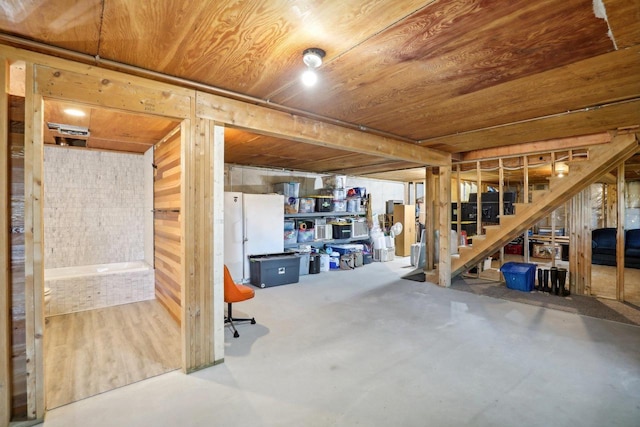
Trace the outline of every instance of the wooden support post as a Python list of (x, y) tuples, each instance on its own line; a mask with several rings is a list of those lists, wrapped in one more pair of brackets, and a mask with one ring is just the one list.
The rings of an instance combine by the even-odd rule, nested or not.
[(213, 205), (212, 211), (213, 225), (212, 259), (213, 271), (213, 289), (212, 330), (213, 350), (212, 359), (215, 364), (222, 362), (224, 358), (224, 236), (224, 136), (225, 127), (213, 124), (212, 128), (211, 145), (213, 184), (211, 198)]
[(583, 191), (582, 210), (582, 242), (581, 259), (583, 263), (583, 267), (581, 270), (583, 273), (583, 280), (580, 284), (582, 289), (577, 289), (577, 294), (591, 295), (591, 284), (592, 280), (591, 276), (592, 244), (591, 224), (592, 204), (590, 189), (588, 188)]
[(569, 265), (568, 286), (571, 291), (575, 293), (577, 281), (576, 277), (581, 264), (579, 258), (580, 254), (582, 253), (581, 248), (582, 241), (580, 233), (580, 224), (581, 224), (579, 208), (578, 204), (581, 199), (583, 191), (572, 198), (570, 202), (570, 207), (572, 215), (572, 220), (570, 221), (569, 236), (569, 245), (572, 249), (569, 254)]
[(10, 210), (9, 195), (9, 134), (9, 104), (8, 91), (9, 65), (6, 59), (0, 57), (0, 175), (2, 184), (0, 186), (0, 426), (6, 426), (10, 423), (11, 411), (11, 327), (10, 323), (11, 315), (10, 274), (10, 236), (9, 231), (10, 227), (9, 214)]
[(27, 372), (27, 419), (42, 419), (44, 415), (44, 358), (43, 349), (44, 309), (43, 218), (43, 197), (42, 178), (44, 141), (43, 140), (44, 105), (42, 96), (34, 91), (34, 64), (26, 64), (25, 120), (25, 207), (24, 211), (25, 223), (25, 316), (26, 338)]
[(569, 284), (571, 292), (578, 295), (590, 295), (591, 291), (591, 214), (591, 189), (588, 187), (572, 198), (568, 204), (570, 213), (568, 225), (569, 235)]
[(456, 213), (457, 211), (456, 219), (457, 217), (456, 226), (456, 230), (458, 238), (457, 245), (459, 245), (461, 240), (460, 237), (462, 229), (462, 201), (461, 203), (462, 194), (461, 171), (460, 164), (457, 164), (456, 169), (456, 182), (458, 193), (456, 204)]
[(476, 200), (476, 234), (482, 234), (482, 170), (481, 165), (479, 159), (476, 163), (476, 178), (478, 190), (477, 189)]
[(435, 178), (433, 172), (433, 168), (427, 166), (426, 170), (425, 183), (425, 222), (426, 244), (426, 254), (425, 271), (432, 271), (434, 267), (435, 235), (435, 207), (436, 193)]
[[(523, 203), (529, 203), (529, 195), (528, 156), (524, 155), (523, 158)], [(529, 228), (524, 234), (524, 243), (523, 241), (524, 249), (524, 262), (528, 264), (530, 260), (529, 241)]]
[[(499, 188), (498, 199), (499, 197), (498, 207), (499, 223), (503, 223), (503, 218), (505, 213), (504, 210), (504, 170), (503, 159), (499, 157), (498, 161), (499, 165)], [(504, 265), (504, 245), (500, 249), (500, 265)]]
[[(477, 187), (476, 210), (476, 235), (482, 235), (482, 204), (481, 200), (482, 188), (482, 180), (481, 161), (478, 160), (476, 163)], [(482, 269), (482, 263), (478, 263), (476, 270), (478, 277)]]
[(450, 249), (451, 225), (451, 166), (439, 166), (439, 195), (438, 199), (439, 221), (439, 285), (445, 287), (450, 287), (451, 283), (451, 253)]
[(616, 261), (617, 262), (616, 277), (616, 299), (620, 301), (624, 301), (624, 277), (625, 261), (624, 257), (625, 245), (625, 189), (625, 165), (623, 163), (618, 166), (617, 177), (617, 215), (618, 219), (617, 224)]
[(187, 120), (183, 121), (183, 144), (182, 148), (183, 170), (182, 212), (184, 212), (183, 228), (184, 274), (182, 290), (183, 370), (190, 372), (210, 366), (222, 360), (223, 356), (215, 353), (223, 351), (220, 345), (221, 333), (222, 310), (215, 311), (221, 301), (214, 301), (214, 295), (220, 294), (223, 274), (221, 249), (224, 236), (221, 231), (214, 237), (214, 229), (223, 228), (221, 201), (212, 201), (214, 186), (218, 192), (221, 185), (220, 166), (216, 163), (220, 159), (214, 159), (214, 153), (219, 154), (221, 142), (215, 140), (220, 137), (220, 130), (215, 128), (212, 121), (205, 119), (195, 119), (194, 124)]
[(551, 265), (552, 267), (556, 267), (556, 254), (555, 250), (556, 244), (556, 210), (554, 210), (551, 214)]

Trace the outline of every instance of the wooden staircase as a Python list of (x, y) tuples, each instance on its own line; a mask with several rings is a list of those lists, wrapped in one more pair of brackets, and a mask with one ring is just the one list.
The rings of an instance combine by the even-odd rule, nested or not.
[(503, 215), (500, 219), (500, 225), (486, 226), (484, 235), (477, 235), (473, 237), (473, 246), (460, 246), (458, 256), (452, 256), (451, 263), (451, 276), (467, 271), (502, 248), (515, 237), (523, 233), (585, 188), (593, 183), (601, 176), (607, 173), (632, 156), (638, 151), (638, 143), (634, 134), (630, 134), (615, 137), (611, 143), (590, 147), (588, 153), (588, 159), (569, 162), (569, 174), (563, 177), (551, 177), (549, 183), (549, 189), (541, 192), (536, 191), (533, 197), (534, 203), (515, 203), (515, 215)]

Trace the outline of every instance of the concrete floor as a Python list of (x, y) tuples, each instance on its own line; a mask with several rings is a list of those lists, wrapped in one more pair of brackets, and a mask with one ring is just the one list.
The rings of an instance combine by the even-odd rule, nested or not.
[(247, 313), (257, 316), (257, 325), (240, 325), (238, 340), (227, 329), (225, 363), (190, 375), (172, 372), (47, 412), (45, 427), (100, 426), (445, 426), (640, 426), (640, 328), (634, 326), (441, 288), (435, 285), (399, 279), (400, 275), (410, 271), (406, 258), (386, 263), (376, 263), (351, 271), (335, 271), (302, 277), (299, 284), (256, 290), (256, 298), (233, 307), (237, 317)]

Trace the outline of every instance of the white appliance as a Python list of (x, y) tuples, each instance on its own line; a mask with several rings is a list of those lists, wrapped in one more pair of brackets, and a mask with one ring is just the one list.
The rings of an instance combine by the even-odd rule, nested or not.
[(225, 237), (224, 256), (225, 262), (235, 282), (250, 282), (250, 272), (249, 255), (258, 255), (280, 253), (284, 252), (284, 196), (275, 194), (248, 194), (237, 192), (225, 192), (224, 211), (224, 229)]

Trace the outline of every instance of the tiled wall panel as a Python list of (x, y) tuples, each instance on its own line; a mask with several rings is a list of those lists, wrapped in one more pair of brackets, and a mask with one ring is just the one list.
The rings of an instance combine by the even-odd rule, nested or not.
[(140, 155), (95, 151), (62, 147), (45, 147), (44, 176), (44, 195), (45, 268), (52, 268), (144, 260), (144, 157)]

